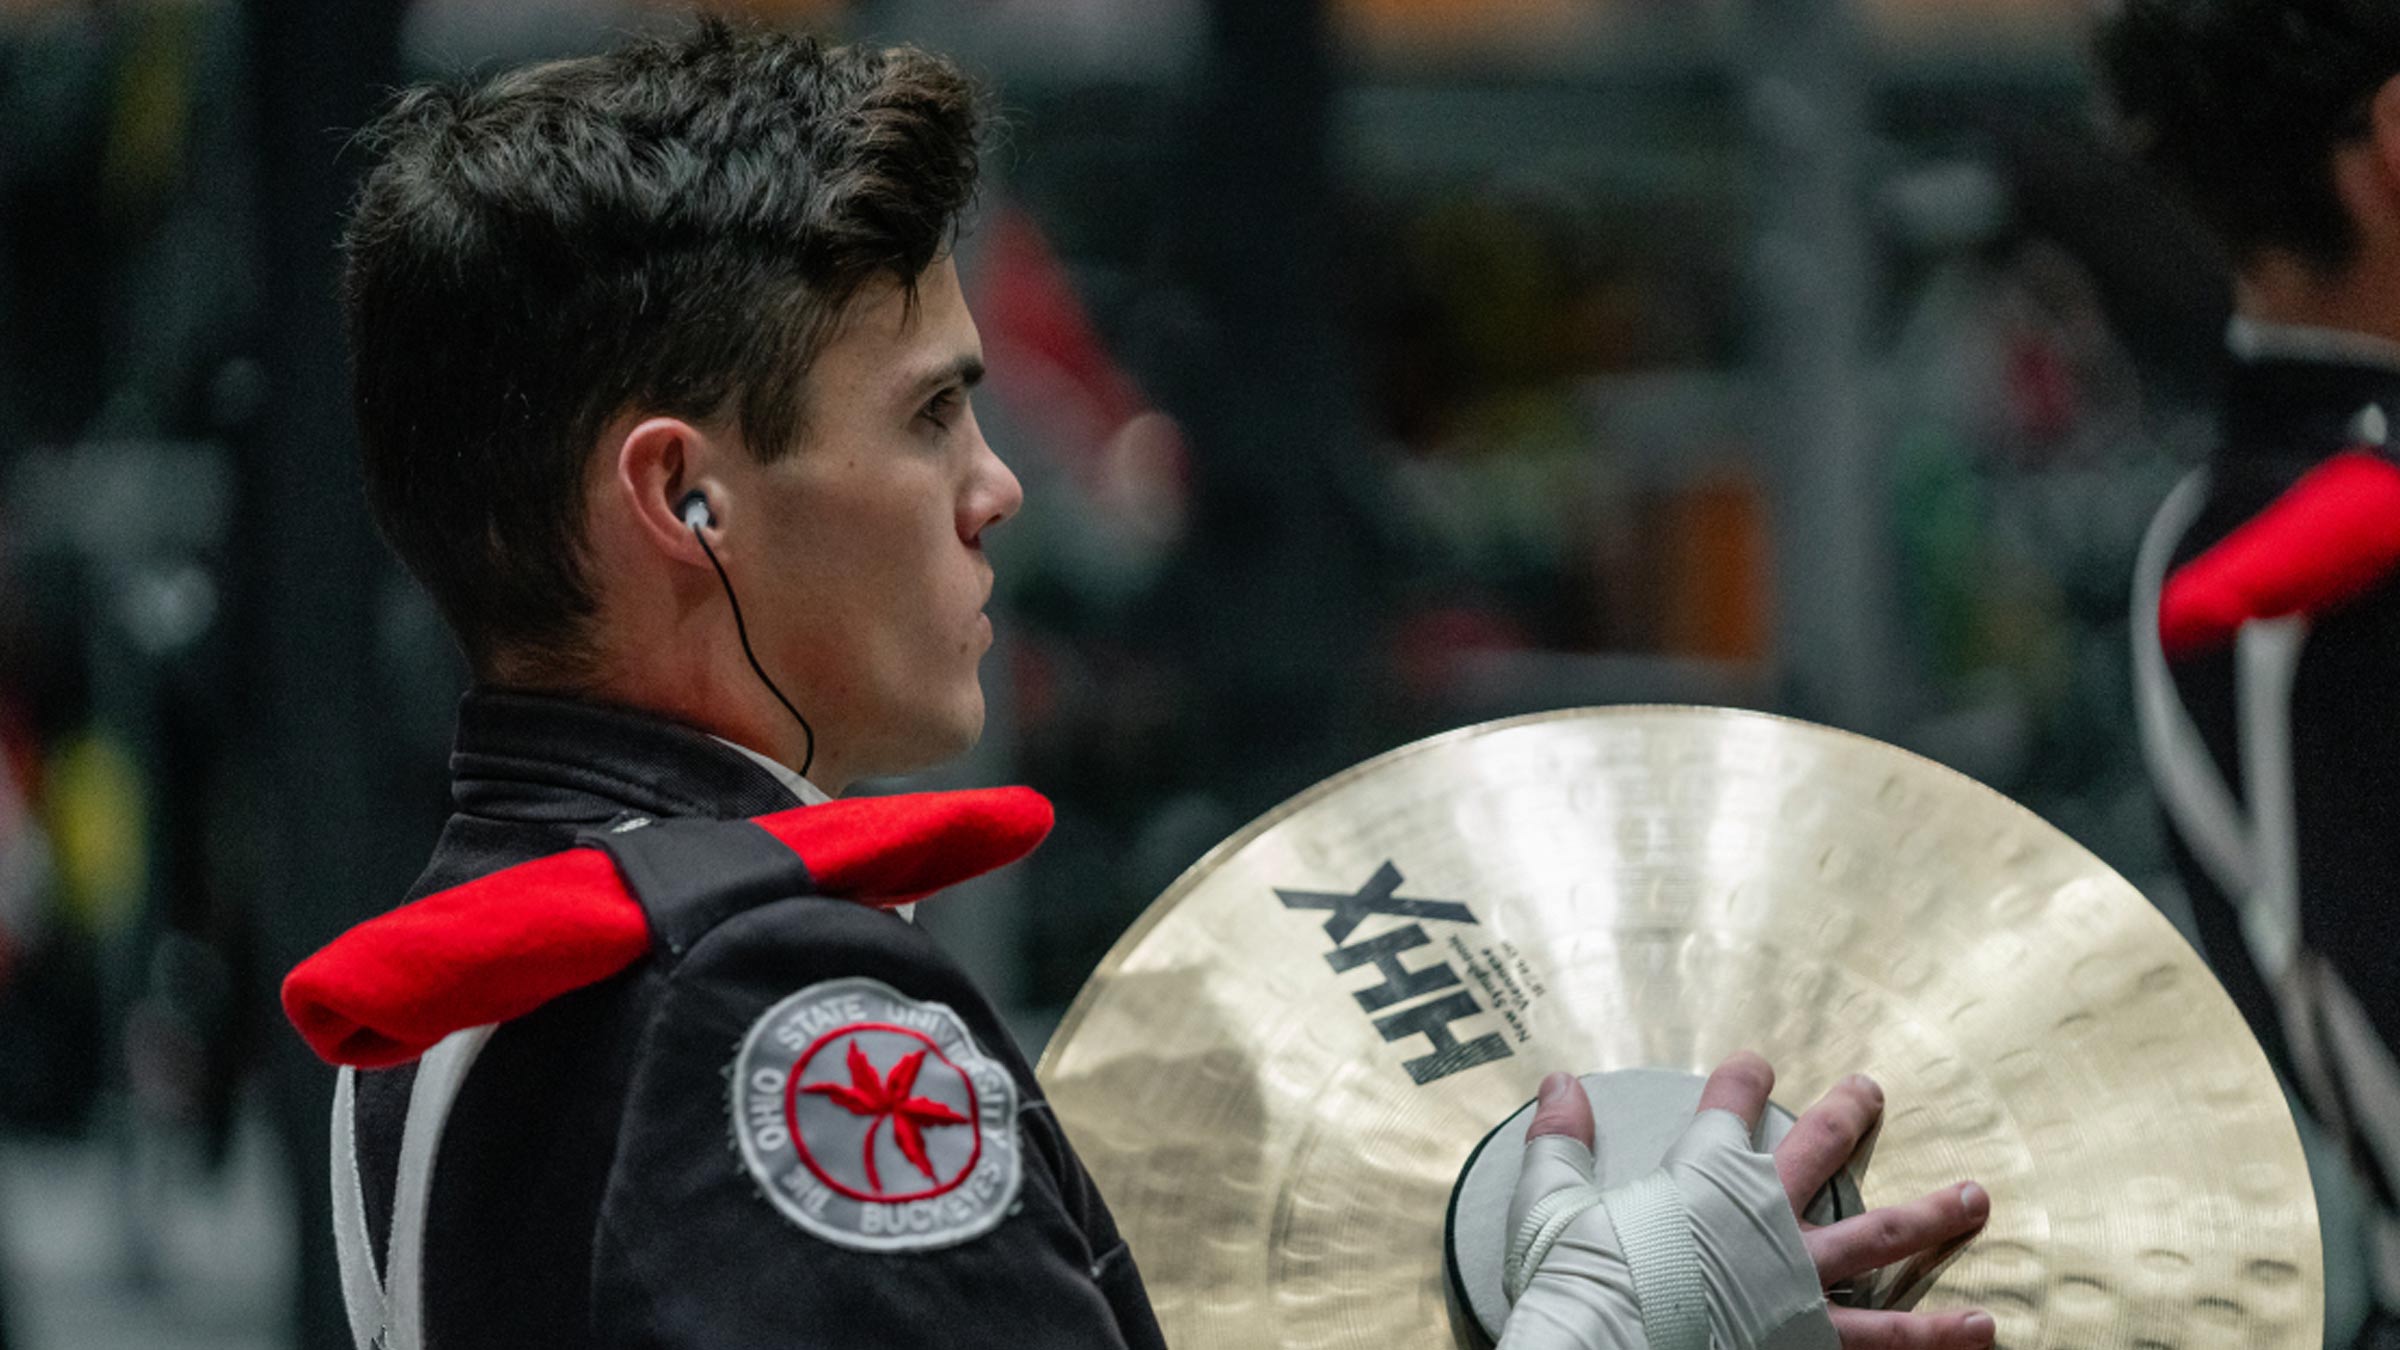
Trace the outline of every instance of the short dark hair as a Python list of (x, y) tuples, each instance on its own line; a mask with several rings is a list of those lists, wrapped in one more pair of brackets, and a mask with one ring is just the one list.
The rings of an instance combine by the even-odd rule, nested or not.
[(2339, 145), (2368, 131), (2368, 101), (2400, 68), (2400, 5), (2391, 0), (2118, 0), (2118, 8), (2100, 22), (2096, 49), (2103, 74), (2137, 150), (2182, 192), (2241, 264), (2269, 249), (2284, 249), (2325, 270), (2337, 270), (2353, 258), (2358, 238), (2332, 178), (2332, 156)]
[(382, 534), (435, 600), (479, 673), (503, 653), (566, 679), (583, 672), (596, 596), (584, 565), (582, 520), (591, 450), (609, 421), (630, 410), (706, 420), (734, 418), (752, 452), (772, 460), (801, 438), (806, 373), (866, 285), (886, 275), (908, 289), (950, 246), (974, 192), (982, 112), (973, 86), (949, 61), (913, 49), (845, 47), (708, 20), (679, 36), (644, 39), (605, 55), (532, 66), (481, 83), (410, 88), (362, 134), (376, 155), (345, 229), (345, 296), (368, 502)]

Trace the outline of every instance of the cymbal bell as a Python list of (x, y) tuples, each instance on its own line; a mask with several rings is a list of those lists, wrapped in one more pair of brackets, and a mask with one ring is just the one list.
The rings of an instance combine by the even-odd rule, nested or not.
[(1470, 1343), (1444, 1279), (1444, 1210), (1471, 1151), (1551, 1070), (1706, 1069), (1739, 1048), (1763, 1052), (1779, 1069), (1778, 1105), (1800, 1111), (1850, 1071), (1872, 1073), (1890, 1104), (1860, 1190), (1878, 1206), (1972, 1177), (1993, 1194), (1990, 1226), (1931, 1280), (1918, 1307), (1987, 1307), (2006, 1347), (2304, 1347), (2320, 1341), (2324, 1294), (2315, 1205), (2293, 1122), (2262, 1051), (2199, 958), (2135, 889), (2067, 837), (1999, 794), (1907, 752), (1844, 733), (1764, 715), (1705, 709), (1642, 708), (1555, 713), (1466, 729), (1403, 748), (1327, 780), (1250, 824), (1187, 871), (1108, 954), (1052, 1040), (1039, 1074), (1130, 1242), (1171, 1343), (1181, 1349), (1448, 1347)]

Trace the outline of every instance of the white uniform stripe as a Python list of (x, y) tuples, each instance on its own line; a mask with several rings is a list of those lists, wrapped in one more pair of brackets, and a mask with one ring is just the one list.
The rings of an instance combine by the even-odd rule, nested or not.
[(2257, 887), (2249, 833), (2221, 773), (2217, 769), (2171, 678), (2159, 634), (2160, 597), (2175, 550), (2198, 516), (2205, 501), (2209, 481), (2205, 469), (2189, 476), (2172, 492), (2150, 526), (2139, 551), (2131, 621), (2138, 725), (2152, 780), (2186, 844), (2225, 894), (2245, 904)]
[(2299, 870), (2290, 701), (2308, 629), (2305, 618), (2291, 617), (2243, 624), (2237, 642), (2236, 682), (2241, 762), (2255, 841), (2253, 887), (2242, 908), (2243, 932), (2262, 972), (2271, 983), (2282, 983), (2292, 969), (2300, 939)]
[(384, 1291), (376, 1274), (364, 1208), (363, 1185), (357, 1159), (354, 1070), (345, 1066), (338, 1073), (331, 1120), (331, 1196), (340, 1276), (350, 1328), (357, 1350), (373, 1350), (388, 1321), (388, 1309)]
[(422, 1296), (425, 1230), (437, 1155), (446, 1120), (477, 1056), (495, 1029), (491, 1024), (456, 1032), (436, 1045), (419, 1061), (402, 1136), (386, 1282), (391, 1327), (385, 1350), (422, 1350), (424, 1339)]
[[(2338, 1069), (2340, 1080), (2350, 1097), (2354, 1126), (2386, 1181), (2400, 1176), (2400, 1065), (2351, 990), (2326, 961), (2312, 954), (2308, 957), (2319, 1004), (2324, 1010), (2328, 1057)], [(2386, 1307), (2400, 1305), (2400, 1225), (2387, 1210), (2373, 1219), (2374, 1280), (2379, 1297)]]

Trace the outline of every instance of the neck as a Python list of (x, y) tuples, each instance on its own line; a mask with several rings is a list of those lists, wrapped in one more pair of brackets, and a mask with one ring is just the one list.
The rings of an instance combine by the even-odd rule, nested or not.
[[(641, 708), (746, 748), (786, 766), (829, 795), (840, 797), (857, 777), (823, 738), (822, 727), (812, 756), (809, 733), (743, 663), (735, 673), (717, 681), (704, 675), (687, 679), (627, 679), (611, 681), (602, 695), (611, 701)], [(801, 695), (787, 688), (786, 693), (798, 702)]]
[(2239, 275), (2235, 306), (2242, 317), (2258, 322), (2354, 333), (2400, 343), (2400, 267), (2380, 256), (2381, 250), (2363, 249), (2351, 263), (2332, 272), (2297, 258), (2277, 255), (2263, 258)]
[[(785, 765), (831, 796), (840, 796), (858, 777), (828, 737), (824, 713), (810, 717), (816, 732), (813, 754), (809, 733), (750, 667), (728, 625), (697, 622), (675, 631), (665, 626), (617, 645), (617, 650), (603, 656), (594, 675), (571, 690), (556, 691), (638, 709), (729, 741)], [(805, 690), (795, 687), (786, 673), (776, 683), (803, 713), (811, 712)]]

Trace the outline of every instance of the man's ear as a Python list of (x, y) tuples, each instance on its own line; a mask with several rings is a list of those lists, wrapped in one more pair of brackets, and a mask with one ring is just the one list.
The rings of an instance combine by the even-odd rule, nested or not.
[(2394, 76), (2367, 98), (2365, 124), (2362, 135), (2342, 139), (2333, 149), (2330, 166), (2332, 186), (2363, 248), (2373, 255), (2389, 258), (2400, 243), (2400, 76)]
[(2384, 188), (2394, 201), (2389, 214), (2400, 218), (2400, 75), (2396, 75), (2384, 83), (2368, 101), (2368, 137)]
[(685, 516), (685, 502), (695, 493), (702, 494), (710, 510), (702, 529), (713, 544), (727, 514), (729, 493), (714, 469), (726, 451), (706, 431), (682, 419), (651, 416), (625, 429), (616, 447), (610, 497), (641, 538), (665, 554), (698, 567), (707, 564)]

